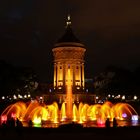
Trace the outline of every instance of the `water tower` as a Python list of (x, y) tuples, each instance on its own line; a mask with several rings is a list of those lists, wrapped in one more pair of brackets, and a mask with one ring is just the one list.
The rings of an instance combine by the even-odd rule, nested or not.
[(68, 84), (70, 84), (72, 89), (72, 92), (73, 94), (84, 91), (85, 86), (84, 67), (84, 55), (86, 50), (84, 45), (77, 39), (73, 33), (71, 26), (71, 22), (70, 17), (69, 15), (66, 22), (66, 27), (65, 34), (59, 39), (55, 45), (56, 46), (52, 49), (54, 57), (54, 88), (56, 92), (65, 94), (67, 89)]

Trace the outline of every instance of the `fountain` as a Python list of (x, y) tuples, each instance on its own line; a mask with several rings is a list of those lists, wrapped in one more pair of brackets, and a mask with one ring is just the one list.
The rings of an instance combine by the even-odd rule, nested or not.
[(110, 102), (106, 102), (103, 104), (97, 104), (91, 105), (80, 103), (77, 107), (75, 104), (71, 104), (72, 109), (69, 117), (69, 113), (67, 117), (67, 105), (64, 101), (64, 104), (63, 102), (60, 109), (59, 110), (58, 105), (55, 101), (54, 103), (50, 105), (46, 105), (45, 103), (41, 104), (36, 100), (34, 100), (29, 103), (19, 102), (13, 104), (9, 106), (2, 112), (1, 117), (1, 123), (5, 123), (8, 119), (13, 118), (15, 121), (17, 118), (22, 122), (26, 122), (26, 124), (30, 120), (34, 123), (32, 124), (37, 124), (41, 125), (42, 123), (43, 122), (50, 125), (57, 124), (57, 126), (61, 125), (62, 124), (73, 122), (80, 124), (84, 126), (89, 125), (94, 123), (97, 125), (103, 124), (104, 125), (107, 118), (112, 122), (114, 117), (115, 119), (116, 117), (117, 121), (131, 121), (131, 119), (136, 120), (138, 115), (137, 113), (132, 106), (126, 103), (121, 103), (113, 104)]

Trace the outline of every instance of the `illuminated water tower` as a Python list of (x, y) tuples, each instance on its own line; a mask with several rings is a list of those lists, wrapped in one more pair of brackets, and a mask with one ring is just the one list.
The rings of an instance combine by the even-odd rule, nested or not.
[(61, 93), (66, 93), (67, 87), (68, 85), (72, 85), (71, 86), (72, 93), (75, 93), (84, 91), (85, 86), (84, 69), (84, 55), (86, 50), (84, 45), (77, 39), (73, 33), (71, 26), (71, 22), (70, 17), (69, 15), (66, 22), (66, 28), (65, 33), (58, 41), (55, 45), (55, 48), (52, 49), (54, 57), (54, 88), (56, 92)]

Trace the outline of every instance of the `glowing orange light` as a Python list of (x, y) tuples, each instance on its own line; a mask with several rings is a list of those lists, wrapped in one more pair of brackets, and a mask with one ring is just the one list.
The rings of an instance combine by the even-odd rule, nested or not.
[[(89, 122), (97, 122), (97, 125), (104, 125), (107, 118), (112, 122), (114, 117), (118, 120), (129, 120), (131, 121), (133, 115), (138, 116), (137, 112), (134, 109), (131, 105), (124, 103), (118, 103), (114, 105), (108, 102), (107, 102), (102, 105), (99, 104), (91, 105), (80, 103), (79, 102), (79, 106), (77, 106), (71, 102), (69, 107), (69, 102), (67, 103), (63, 102), (61, 108), (59, 111), (58, 105), (55, 101), (52, 105), (40, 104), (36, 101), (31, 101), (29, 105), (26, 105), (26, 104), (22, 102), (18, 102), (9, 106), (5, 109), (1, 115), (1, 122), (6, 122), (8, 118), (14, 118), (16, 121), (17, 117), (20, 121), (27, 121), (27, 123), (30, 119), (35, 124), (41, 124), (43, 120), (43, 122), (48, 122), (52, 124), (58, 124), (62, 122), (69, 122), (73, 121), (77, 123), (85, 124)], [(68, 115), (68, 110), (66, 109), (71, 109), (70, 115), (69, 113)], [(69, 115), (71, 116), (66, 116)]]

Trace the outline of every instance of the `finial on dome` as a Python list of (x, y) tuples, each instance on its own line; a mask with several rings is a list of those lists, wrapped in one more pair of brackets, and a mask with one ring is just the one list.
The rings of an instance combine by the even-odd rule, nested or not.
[(69, 26), (71, 25), (71, 18), (69, 14), (67, 17), (66, 25)]

